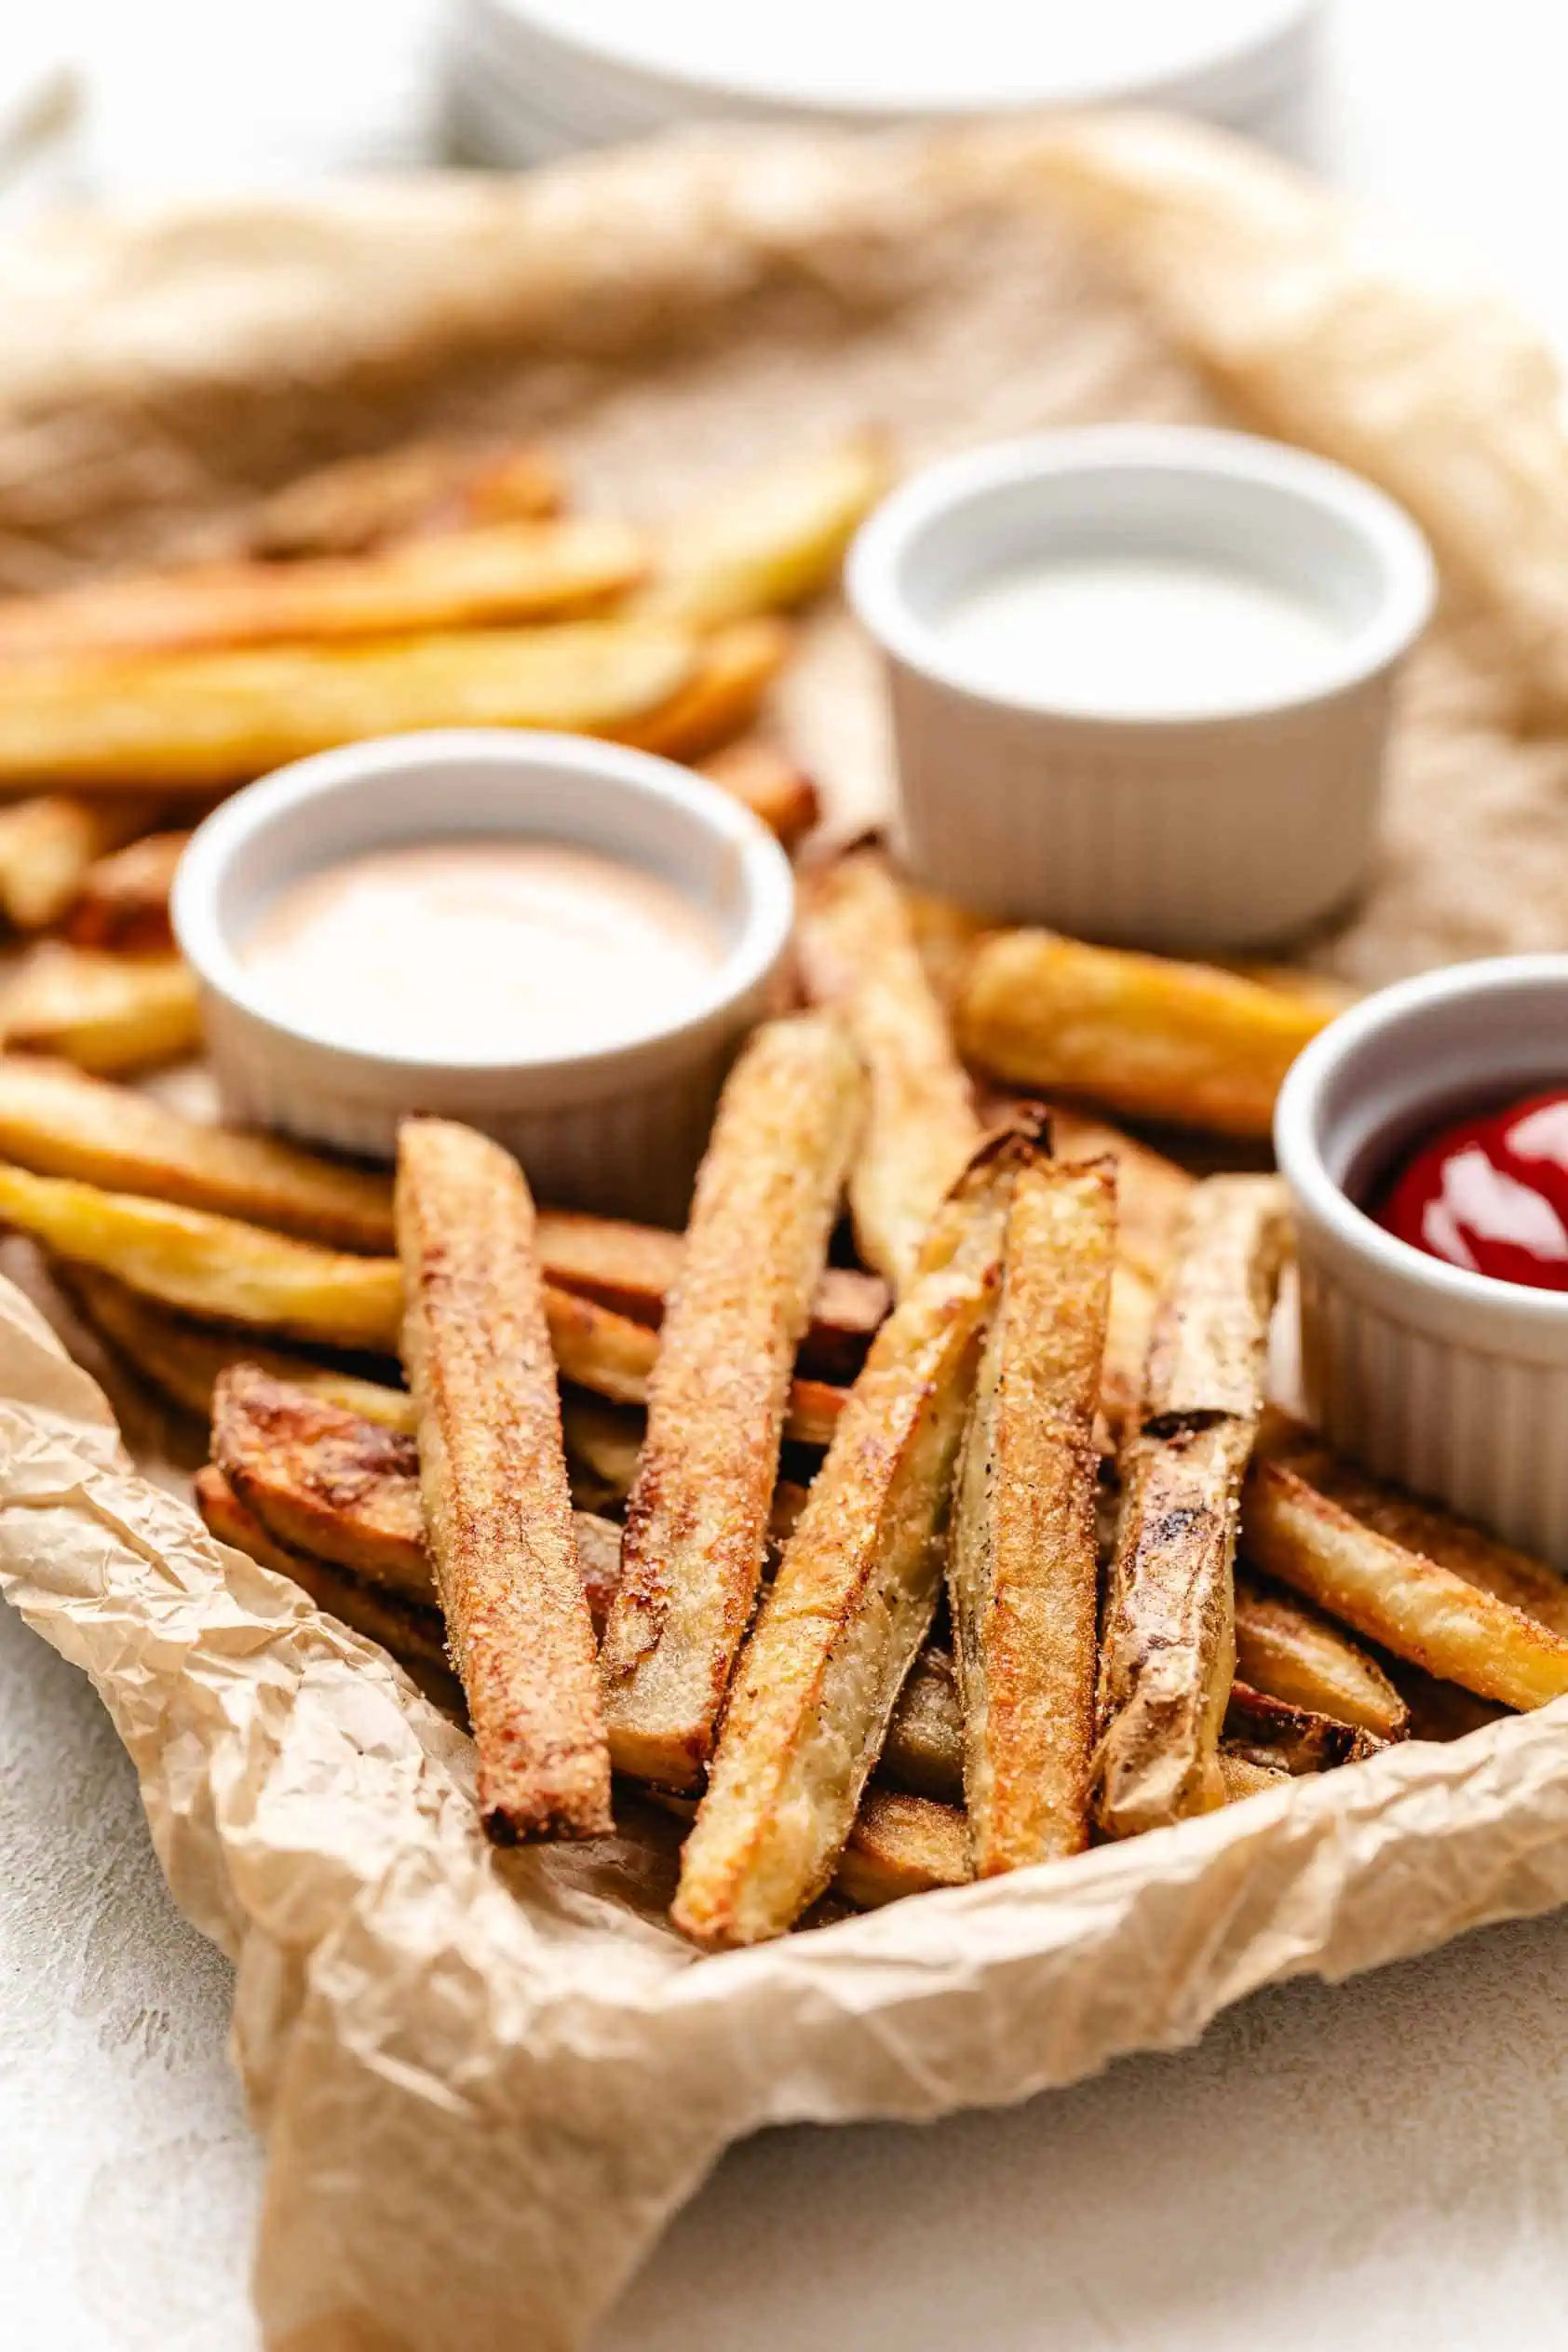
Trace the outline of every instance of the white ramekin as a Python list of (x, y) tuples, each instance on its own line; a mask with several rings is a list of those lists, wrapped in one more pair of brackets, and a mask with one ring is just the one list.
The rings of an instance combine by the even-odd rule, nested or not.
[[(486, 1129), (516, 1153), (542, 1199), (679, 1224), (726, 1068), (744, 1033), (763, 1010), (787, 952), (794, 911), (791, 871), (777, 842), (750, 813), (714, 785), (661, 759), (585, 738), (525, 731), (431, 732), (366, 742), (299, 761), (234, 796), (198, 829), (182, 861), (172, 899), (175, 934), (201, 985), (210, 1054), (226, 1115), (364, 1156), (390, 1157), (399, 1118), (414, 1110), (450, 1115)], [(313, 1027), (279, 1011), (237, 951), (264, 906), (291, 879), (364, 849), (474, 836), (539, 838), (607, 851), (680, 885), (720, 919), (727, 953), (709, 990), (679, 1022), (650, 1023), (629, 1003), (624, 1032), (603, 1049), (558, 1058), (478, 1058), (454, 1033), (450, 1056), (438, 1061), (349, 1045), (335, 1036), (328, 1006)]]
[(1333, 1443), (1384, 1476), (1448, 1503), (1511, 1541), (1568, 1569), (1568, 1294), (1511, 1285), (1450, 1265), (1387, 1234), (1356, 1205), (1405, 1145), (1452, 1114), (1568, 1082), (1568, 955), (1536, 955), (1465, 964), (1383, 990), (1338, 1019), (1304, 1049), (1288, 1075), (1277, 1107), (1275, 1148), (1294, 1205), (1300, 1263), (1303, 1380), (1310, 1416)]
[[(1396, 667), (1426, 626), (1435, 592), (1432, 561), (1418, 529), (1383, 493), (1339, 467), (1265, 439), (1202, 429), (1109, 426), (984, 448), (931, 468), (895, 493), (860, 531), (846, 573), (850, 602), (885, 656), (899, 773), (903, 851), (917, 880), (998, 918), (1038, 922), (1082, 936), (1183, 953), (1241, 949), (1281, 940), (1345, 902), (1364, 877), (1375, 841), (1380, 780)], [(1210, 716), (1132, 715), (1001, 695), (968, 681), (939, 622), (954, 592), (1039, 551), (1125, 554), (1141, 550), (1231, 561), (1280, 587), (1304, 588), (1345, 621), (1345, 637), (1305, 690), (1290, 698), (1245, 701)]]

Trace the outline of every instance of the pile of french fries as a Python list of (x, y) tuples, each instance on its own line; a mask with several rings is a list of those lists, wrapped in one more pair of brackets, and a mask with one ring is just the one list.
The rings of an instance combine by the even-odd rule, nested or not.
[[(1372, 1484), (1266, 1402), (1266, 1335), (1289, 1242), (1273, 1177), (1196, 1177), (1095, 1115), (1015, 1096), (984, 1125), (954, 1041), (1000, 940), (969, 941), (950, 1011), (920, 953), (926, 915), (876, 850), (858, 849), (802, 876), (802, 1005), (758, 1028), (728, 1078), (684, 1236), (534, 1206), (520, 1169), (491, 1141), (439, 1120), (406, 1124), (395, 1179), (203, 1123), (58, 1059), (0, 1054), (0, 1223), (37, 1242), (80, 1316), (142, 1382), (211, 1427), (196, 1499), (213, 1533), (298, 1582), (325, 1608), (393, 1652), (434, 1700), (472, 1725), (483, 1818), (498, 1840), (592, 1837), (651, 1819), (682, 1841), (674, 1921), (704, 1948), (742, 1944), (856, 1907), (1056, 1859), (1362, 1759), (1404, 1737), (1447, 1738), (1568, 1691), (1568, 1589), (1552, 1572), (1428, 1506)], [(1154, 1088), (1161, 973), (1139, 961), (1051, 942), (1053, 1007), (1075, 955), (1100, 986), (1104, 1096)], [(1280, 1018), (1277, 987), (1214, 981), (1228, 1022), (1270, 996), (1251, 1033), (1260, 1088)], [(1061, 1056), (1071, 1024), (1012, 998), (1009, 1033)], [(1114, 966), (1139, 1016), (1115, 1028), (1100, 978)], [(1158, 1107), (1194, 1110), (1168, 1074)]]
[(78, 1316), (144, 1386), (210, 1429), (196, 1495), (210, 1527), (394, 1654), (432, 1699), (472, 1727), (480, 1808), (497, 1841), (592, 1838), (648, 1821), (681, 1845), (673, 1921), (702, 1948), (743, 1945), (842, 1912), (1073, 1856), (1423, 1738), (1446, 1739), (1568, 1692), (1568, 1587), (1548, 1567), (1351, 1468), (1268, 1401), (1267, 1340), (1291, 1240), (1272, 1176), (1192, 1173), (1110, 1118), (1257, 1143), (1288, 1064), (1340, 1000), (1296, 977), (1187, 966), (980, 922), (906, 888), (874, 845), (802, 867), (797, 1001), (756, 1030), (727, 1080), (683, 1235), (536, 1206), (523, 1173), (494, 1142), (448, 1121), (409, 1120), (393, 1177), (192, 1120), (115, 1079), (190, 1052), (196, 1010), (167, 926), (181, 832), (169, 818), (295, 750), (432, 719), (570, 723), (699, 760), (793, 846), (816, 818), (811, 788), (754, 724), (785, 642), (778, 613), (822, 588), (883, 474), (875, 448), (858, 443), (762, 478), (662, 535), (562, 513), (556, 469), (537, 452), (408, 451), (315, 476), (267, 504), (232, 559), (0, 607), (0, 782), (50, 788), (0, 814), (0, 912), (39, 939), (0, 1002), (0, 1224), (37, 1244)]
[(566, 509), (561, 469), (540, 450), (423, 445), (325, 469), (264, 502), (229, 554), (0, 604), (0, 922), (20, 941), (36, 941), (0, 984), (0, 1030), (9, 1043), (111, 1075), (144, 1073), (198, 1049), (197, 994), (170, 936), (169, 893), (190, 825), (229, 791), (292, 757), (401, 729), (482, 724), (557, 727), (614, 737), (701, 768), (792, 847), (818, 819), (813, 784), (756, 722), (791, 644), (787, 613), (832, 584), (846, 540), (887, 481), (886, 453), (868, 437), (769, 468), (659, 530)]

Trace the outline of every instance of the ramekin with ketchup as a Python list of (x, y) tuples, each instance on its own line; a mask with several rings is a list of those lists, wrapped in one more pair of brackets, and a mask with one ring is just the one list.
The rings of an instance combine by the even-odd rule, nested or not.
[(1384, 990), (1336, 1021), (1299, 1058), (1280, 1092), (1275, 1146), (1295, 1206), (1300, 1263), (1303, 1374), (1310, 1413), (1331, 1440), (1384, 1475), (1444, 1500), (1514, 1542), (1568, 1567), (1568, 955), (1536, 955), (1462, 965)]

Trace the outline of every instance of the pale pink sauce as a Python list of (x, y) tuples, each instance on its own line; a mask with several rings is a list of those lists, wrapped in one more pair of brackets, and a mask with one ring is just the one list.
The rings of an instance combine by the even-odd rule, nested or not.
[(675, 885), (606, 854), (576, 847), (501, 838), (413, 845), (364, 853), (286, 885), (250, 933), (240, 953), (277, 1010), (349, 1044), (439, 1060), (547, 1057), (599, 1048), (696, 1007), (717, 973), (725, 950), (718, 921)]

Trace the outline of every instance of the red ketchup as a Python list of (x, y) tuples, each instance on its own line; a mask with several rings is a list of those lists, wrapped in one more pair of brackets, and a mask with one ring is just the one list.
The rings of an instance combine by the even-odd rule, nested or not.
[(1568, 1291), (1568, 1093), (1549, 1092), (1458, 1119), (1422, 1141), (1383, 1183), (1370, 1208), (1375, 1221), (1399, 1238), (1451, 1264), (1515, 1285)]

